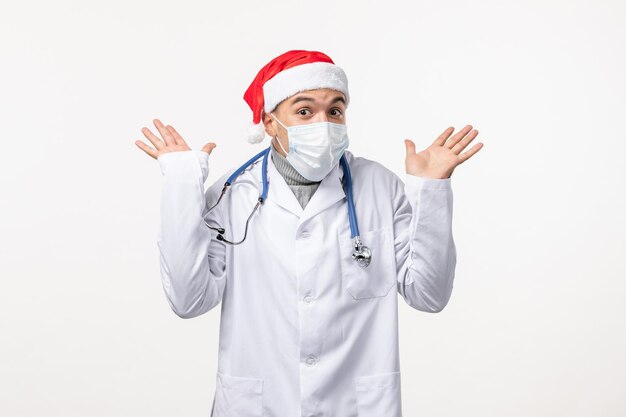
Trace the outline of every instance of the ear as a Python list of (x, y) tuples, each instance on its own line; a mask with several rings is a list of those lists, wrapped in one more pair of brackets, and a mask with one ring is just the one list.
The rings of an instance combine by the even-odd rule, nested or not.
[(270, 136), (273, 137), (277, 135), (277, 132), (275, 126), (275, 122), (273, 118), (263, 110), (262, 111), (261, 118), (265, 128), (265, 132)]

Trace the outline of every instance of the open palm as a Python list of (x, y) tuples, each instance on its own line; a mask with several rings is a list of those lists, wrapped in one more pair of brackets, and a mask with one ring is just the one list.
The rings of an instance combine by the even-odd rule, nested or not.
[(472, 130), (472, 125), (468, 125), (451, 137), (454, 127), (447, 128), (428, 148), (416, 153), (415, 148), (415, 143), (408, 139), (405, 140), (406, 152), (406, 172), (409, 174), (428, 178), (443, 179), (450, 178), (456, 166), (466, 161), (483, 147), (483, 143), (479, 142), (466, 152), (460, 153), (478, 134), (478, 130)]
[[(148, 155), (155, 159), (166, 153), (172, 152), (189, 151), (191, 149), (186, 142), (174, 127), (170, 125), (164, 126), (162, 122), (157, 118), (152, 121), (163, 138), (160, 138), (146, 127), (142, 128), (141, 131), (144, 135), (154, 146), (154, 148), (150, 147), (142, 141), (136, 139), (135, 144)], [(213, 142), (209, 142), (202, 147), (201, 150), (210, 154), (217, 145)]]

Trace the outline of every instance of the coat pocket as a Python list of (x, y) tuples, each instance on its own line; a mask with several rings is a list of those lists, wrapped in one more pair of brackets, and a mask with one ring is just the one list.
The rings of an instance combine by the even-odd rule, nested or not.
[(358, 417), (402, 417), (401, 396), (401, 375), (399, 370), (395, 372), (386, 373), (357, 377), (355, 379), (355, 389), (356, 389)]
[(371, 253), (371, 261), (368, 267), (361, 267), (352, 257), (354, 250), (353, 238), (339, 235), (342, 277), (343, 286), (355, 300), (386, 296), (391, 288), (395, 286), (396, 280), (394, 244), (391, 237), (391, 230), (387, 228), (375, 229), (361, 234), (361, 240), (364, 246), (370, 247)]
[(257, 378), (239, 377), (225, 374), (218, 371), (217, 375), (216, 388), (213, 407), (213, 411), (210, 417), (261, 417), (263, 404), (263, 380)]

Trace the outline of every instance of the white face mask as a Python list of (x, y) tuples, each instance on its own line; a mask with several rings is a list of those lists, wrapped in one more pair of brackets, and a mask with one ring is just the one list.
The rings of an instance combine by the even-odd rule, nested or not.
[(304, 177), (312, 181), (321, 181), (338, 163), (345, 150), (349, 145), (349, 139), (347, 135), (347, 126), (343, 124), (324, 122), (297, 125), (287, 127), (271, 113), (272, 117), (288, 131), (289, 152), (286, 152), (278, 140), (279, 145), (285, 154), (288, 162)]

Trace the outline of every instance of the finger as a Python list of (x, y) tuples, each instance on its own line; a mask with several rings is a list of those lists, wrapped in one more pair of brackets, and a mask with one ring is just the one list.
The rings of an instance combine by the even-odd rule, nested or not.
[(414, 142), (409, 139), (405, 139), (404, 142), (407, 155), (410, 155), (415, 153), (415, 147), (416, 149)]
[(175, 140), (176, 143), (180, 145), (187, 145), (183, 138), (182, 137), (176, 130), (173, 126), (169, 125), (167, 125), (167, 128), (172, 135)]
[(433, 145), (435, 145), (442, 146), (450, 135), (451, 135), (454, 130), (454, 127), (450, 126), (445, 130), (437, 137), (433, 143)]
[(176, 144), (176, 142), (172, 135), (169, 131), (162, 123), (159, 119), (154, 119), (153, 122), (159, 131), (164, 141), (167, 145), (172, 145)]
[(450, 149), (452, 152), (458, 155), (464, 148), (466, 148), (469, 143), (476, 138), (478, 134), (478, 130), (473, 130), (465, 137)]
[(206, 144), (201, 148), (201, 151), (207, 152), (210, 155), (213, 149), (218, 145), (214, 144), (216, 143), (210, 142)]
[(143, 142), (139, 140), (135, 141), (135, 143), (137, 146), (145, 152), (152, 157), (156, 159), (158, 155), (158, 151), (155, 149), (150, 147), (146, 144)]
[(460, 164), (464, 162), (470, 158), (475, 154), (483, 147), (483, 143), (479, 142), (467, 151), (459, 155)]
[(447, 141), (444, 146), (450, 149), (454, 146), (466, 135), (472, 130), (472, 126), (470, 125), (466, 125), (465, 127), (458, 132)]
[(141, 131), (144, 135), (155, 147), (155, 148), (159, 150), (164, 147), (164, 144), (162, 140), (158, 136), (154, 134), (146, 127), (145, 127), (141, 129)]

